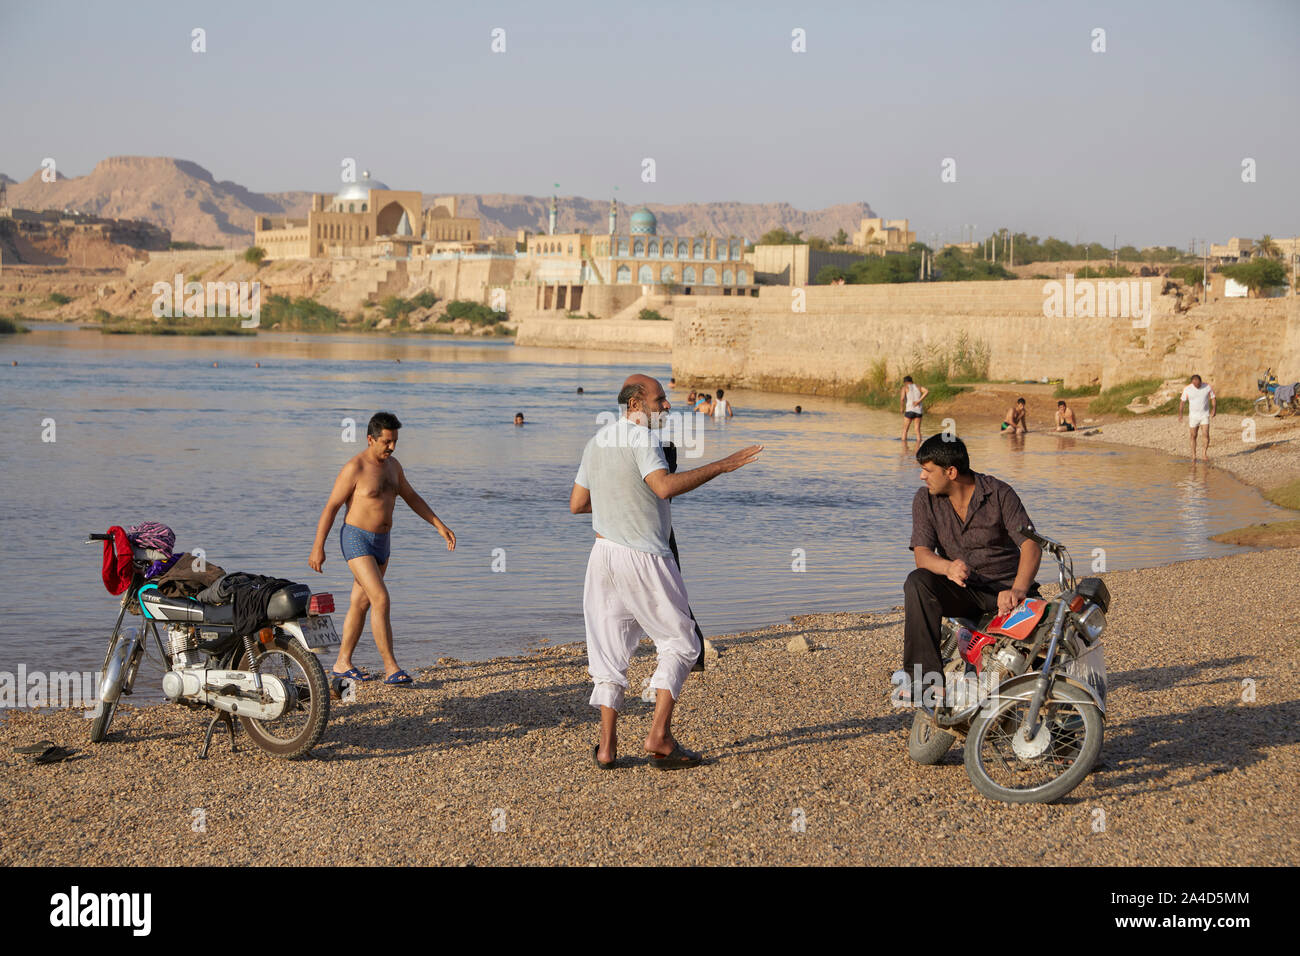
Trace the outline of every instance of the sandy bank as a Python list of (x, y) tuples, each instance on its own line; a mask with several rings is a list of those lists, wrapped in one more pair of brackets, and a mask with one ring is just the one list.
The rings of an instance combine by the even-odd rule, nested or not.
[[(251, 749), (242, 735), (238, 754), (219, 738), (208, 761), (195, 759), (204, 722), (178, 707), (123, 708), (105, 745), (91, 745), (81, 713), (15, 714), (0, 724), (0, 864), (353, 864), (662, 863), (851, 864), (855, 863), (1273, 865), (1292, 864), (1300, 847), (1300, 812), (1291, 793), (1300, 768), (1300, 694), (1288, 669), (1300, 650), (1300, 614), (1287, 603), (1244, 615), (1242, 597), (1266, 599), (1263, 582), (1293, 579), (1300, 549), (1246, 554), (1108, 575), (1114, 602), (1106, 647), (1112, 677), (1111, 712), (1099, 767), (1062, 805), (1013, 807), (985, 801), (970, 787), (957, 748), (936, 768), (913, 765), (904, 751), (907, 718), (889, 708), (884, 684), (901, 653), (902, 612), (819, 614), (753, 632), (714, 639), (722, 654), (711, 670), (688, 679), (675, 729), (683, 742), (707, 753), (704, 767), (668, 773), (648, 768), (638, 754), (651, 708), (634, 697), (621, 726), (626, 769), (599, 772), (589, 761), (596, 730), (581, 644), (475, 664), (446, 661), (406, 691), (364, 684), (355, 703), (337, 706), (316, 758), (287, 764)], [(48, 766), (29, 766), (12, 749), (43, 737), (82, 749), (78, 759)], [(653, 670), (652, 649), (644, 645), (630, 672), (634, 691)], [(788, 653), (785, 643), (800, 633), (816, 646), (812, 653)], [(195, 832), (195, 808), (204, 810), (206, 832)], [(1254, 701), (1242, 701), (1245, 680), (1253, 681)], [(801, 810), (806, 832), (791, 829)]]

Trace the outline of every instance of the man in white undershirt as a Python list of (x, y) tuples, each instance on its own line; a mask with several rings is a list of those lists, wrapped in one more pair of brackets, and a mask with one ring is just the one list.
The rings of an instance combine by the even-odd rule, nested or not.
[(1193, 374), (1188, 385), (1180, 395), (1178, 418), (1181, 425), (1184, 405), (1188, 407), (1188, 422), (1190, 429), (1190, 442), (1193, 462), (1197, 459), (1197, 444), (1198, 430), (1204, 428), (1204, 446), (1203, 459), (1208, 461), (1208, 451), (1210, 439), (1210, 421), (1217, 413), (1217, 402), (1215, 394), (1211, 386), (1204, 382), (1199, 374)]
[(716, 400), (713, 405), (712, 412), (713, 417), (723, 420), (735, 416), (730, 403), (723, 398), (724, 392), (722, 388), (716, 389)]

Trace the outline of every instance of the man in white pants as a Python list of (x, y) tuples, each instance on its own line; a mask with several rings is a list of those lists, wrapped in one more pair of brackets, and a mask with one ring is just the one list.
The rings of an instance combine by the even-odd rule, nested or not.
[(664, 769), (697, 765), (701, 756), (680, 746), (671, 733), (671, 719), (675, 701), (700, 652), (683, 582), (669, 544), (671, 521), (669, 499), (755, 460), (763, 446), (753, 445), (728, 457), (688, 471), (671, 473), (657, 433), (661, 417), (670, 407), (660, 382), (642, 374), (627, 379), (617, 398), (626, 414), (603, 428), (587, 443), (571, 494), (571, 514), (590, 513), (596, 537), (585, 577), (584, 602), (589, 670), (595, 686), (589, 703), (601, 710), (600, 740), (592, 757), (603, 770), (615, 768), (617, 751), (616, 721), (628, 686), (627, 667), (643, 633), (653, 638), (659, 663), (649, 685), (658, 691), (651, 729), (643, 745), (654, 766)]
[(1203, 427), (1205, 436), (1203, 458), (1208, 462), (1208, 451), (1210, 439), (1210, 420), (1217, 414), (1217, 401), (1214, 391), (1208, 384), (1204, 383), (1198, 374), (1192, 374), (1190, 384), (1186, 386), (1180, 397), (1178, 417), (1181, 424), (1184, 404), (1188, 406), (1188, 421), (1190, 429), (1190, 441), (1193, 462), (1197, 457), (1196, 449), (1198, 429)]

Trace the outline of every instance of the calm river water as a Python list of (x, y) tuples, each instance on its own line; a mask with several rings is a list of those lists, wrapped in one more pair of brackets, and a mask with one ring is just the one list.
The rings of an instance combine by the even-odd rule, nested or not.
[[(397, 453), (412, 484), (459, 536), (455, 553), (399, 500), (389, 575), (398, 658), (409, 669), (449, 656), (470, 660), (519, 651), (541, 639), (557, 644), (584, 638), (580, 593), (592, 535), (589, 516), (570, 516), (566, 503), (581, 451), (630, 370), (669, 377), (665, 356), (517, 348), (507, 341), (262, 334), (249, 339), (115, 337), (69, 329), (40, 329), (28, 335), (0, 337), (0, 420), (4, 435), (0, 519), (0, 669), (98, 670), (117, 606), (100, 581), (101, 548), (83, 544), (86, 533), (156, 519), (176, 530), (178, 549), (202, 548), (221, 567), (292, 577), (335, 592), (341, 626), (351, 579), (332, 534), (322, 576), (306, 567), (317, 518), (341, 464), (364, 446), (364, 423), (378, 409), (394, 410), (404, 424)], [(836, 400), (735, 391), (732, 423), (702, 425), (703, 462), (756, 442), (767, 446), (760, 461), (673, 502), (673, 516), (692, 604), (708, 635), (774, 623), (801, 612), (887, 608), (901, 603), (901, 582), (913, 565), (907, 545), (918, 468), (900, 446), (898, 417)], [(1100, 547), (1111, 571), (1238, 551), (1206, 540), (1211, 533), (1284, 516), (1252, 490), (1217, 472), (1142, 450), (1095, 447), (1046, 433), (1017, 444), (991, 431), (966, 435), (975, 466), (1013, 483), (1041, 531), (1065, 541), (1084, 566)], [(379, 660), (367, 631), (357, 659), (373, 669)], [(357, 421), (358, 444), (343, 441), (347, 418)], [(792, 571), (795, 549), (803, 549), (806, 571)], [(54, 422), (54, 442), (41, 440), (46, 419)], [(140, 690), (152, 695), (157, 675), (149, 672)], [(510, 424), (516, 410), (527, 416), (524, 429)]]

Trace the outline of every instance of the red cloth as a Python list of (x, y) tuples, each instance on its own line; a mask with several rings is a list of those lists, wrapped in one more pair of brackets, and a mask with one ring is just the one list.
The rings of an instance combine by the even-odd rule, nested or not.
[(124, 529), (119, 526), (111, 526), (107, 532), (112, 538), (104, 542), (102, 574), (104, 584), (109, 593), (114, 595), (121, 594), (130, 586), (134, 573), (132, 547)]

